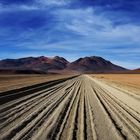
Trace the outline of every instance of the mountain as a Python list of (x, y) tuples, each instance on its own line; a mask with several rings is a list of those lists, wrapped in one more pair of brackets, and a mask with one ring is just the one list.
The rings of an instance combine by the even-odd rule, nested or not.
[(60, 70), (65, 69), (67, 65), (69, 62), (65, 59), (62, 57), (56, 56), (52, 58), (42, 56), (40, 57), (31, 57), (16, 59), (9, 59), (1, 60), (0, 63), (0, 69), (11, 69), (16, 70), (14, 69), (19, 70), (39, 70), (43, 71), (56, 70)]
[(77, 71), (84, 72), (84, 73), (86, 72), (90, 73), (89, 72), (93, 73), (92, 72), (98, 73), (111, 72), (125, 71), (126, 69), (117, 65), (114, 64), (109, 61), (106, 60), (101, 57), (93, 56), (89, 57), (80, 58), (77, 60), (69, 64), (67, 68), (68, 69)]
[(116, 65), (107, 60), (106, 60), (101, 57), (94, 56), (81, 58), (73, 62), (68, 62), (65, 58), (57, 56), (51, 58), (49, 57), (40, 56), (42, 57), (29, 57), (17, 59), (10, 59), (0, 60), (0, 70), (16, 70), (17, 72), (23, 70), (23, 71), (26, 70), (29, 72), (30, 70), (34, 71), (47, 72), (57, 72), (61, 73), (66, 72), (72, 72), (89, 73), (99, 73), (116, 72), (125, 71), (126, 69), (122, 67)]
[(140, 68), (132, 70), (125, 71), (127, 72), (124, 73), (133, 74), (140, 74)]
[(133, 71), (140, 73), (140, 68), (136, 69)]

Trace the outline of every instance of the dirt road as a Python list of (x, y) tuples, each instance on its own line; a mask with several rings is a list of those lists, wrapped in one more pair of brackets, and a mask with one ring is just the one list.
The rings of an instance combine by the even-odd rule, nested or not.
[(13, 92), (8, 92), (4, 94), (0, 94), (0, 140), (26, 140), (30, 139), (35, 140), (126, 140), (124, 139), (133, 140), (140, 140), (140, 96), (130, 93), (124, 92), (123, 90), (110, 86), (87, 75), (82, 75), (77, 77), (69, 78), (64, 79), (42, 84), (35, 87), (31, 87), (21, 90)]

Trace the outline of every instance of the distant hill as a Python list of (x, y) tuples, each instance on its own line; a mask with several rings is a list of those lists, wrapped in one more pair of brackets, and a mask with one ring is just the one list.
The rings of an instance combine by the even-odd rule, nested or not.
[(109, 61), (104, 59), (101, 57), (94, 56), (88, 57), (80, 58), (75, 61), (70, 63), (70, 62), (65, 59), (65, 58), (57, 56), (51, 58), (49, 57), (42, 56), (40, 57), (29, 57), (17, 59), (8, 59), (0, 60), (0, 72), (4, 71), (8, 70), (13, 71), (15, 71), (15, 73), (21, 72), (28, 72), (26, 73), (33, 72), (44, 72), (46, 73), (51, 72), (55, 72), (56, 74), (57, 70), (59, 73), (68, 72), (66, 73), (70, 72), (89, 73), (102, 73), (117, 72), (124, 71), (128, 70), (124, 68), (114, 64)]
[(99, 73), (112, 72), (125, 71), (126, 69), (117, 65), (114, 64), (109, 61), (102, 58), (103, 57), (90, 56), (92, 57), (88, 57), (80, 58), (77, 60), (73, 62), (68, 65), (67, 69), (78, 71), (86, 73), (86, 72), (91, 73), (89, 72), (93, 73), (91, 72)]
[(16, 59), (9, 59), (1, 60), (0, 63), (0, 69), (4, 69), (21, 70), (33, 70), (46, 71), (44, 72), (51, 70), (60, 70), (65, 69), (67, 65), (69, 62), (63, 58), (58, 56), (52, 57), (54, 58), (50, 58), (42, 56), (40, 57), (31, 57)]
[(124, 73), (133, 74), (140, 74), (140, 68), (132, 70), (125, 71), (127, 72)]
[(136, 69), (131, 71), (138, 72), (140, 73), (140, 68)]

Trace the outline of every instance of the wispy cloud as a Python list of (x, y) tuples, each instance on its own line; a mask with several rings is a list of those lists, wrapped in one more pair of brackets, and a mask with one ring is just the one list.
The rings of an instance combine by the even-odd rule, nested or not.
[(70, 0), (36, 0), (36, 3), (41, 4), (45, 6), (62, 6), (66, 5), (70, 3)]
[[(102, 56), (115, 62), (131, 67), (131, 63), (135, 67), (139, 67), (140, 63), (140, 58), (138, 57), (140, 52), (140, 24), (139, 20), (136, 15), (137, 8), (131, 12), (127, 9), (125, 10), (126, 7), (132, 10), (131, 6), (137, 7), (137, 5), (133, 5), (132, 1), (128, 1), (128, 5), (124, 6), (125, 2), (123, 0), (116, 4), (102, 0), (104, 1), (78, 0), (75, 1), (71, 0), (30, 0), (32, 1), (25, 0), (21, 1), (17, 0), (1, 0), (0, 3), (0, 49), (1, 58), (6, 57), (6, 52), (9, 57), (17, 57), (27, 55), (60, 55), (64, 56), (69, 59), (73, 60), (79, 57), (89, 55), (97, 55)], [(130, 64), (122, 63), (122, 59), (123, 60), (127, 61), (131, 59)]]
[(100, 40), (105, 41), (114, 41), (112, 40), (127, 41), (132, 42), (132, 41), (140, 43), (140, 36), (139, 38), (140, 30), (140, 26), (134, 25), (130, 23), (125, 24), (116, 26), (115, 27), (113, 21), (101, 15), (96, 15), (93, 8), (89, 8), (85, 9), (67, 9), (59, 10), (55, 11), (55, 13), (60, 22), (63, 22), (59, 25), (62, 26), (66, 29), (78, 34), (83, 35), (83, 36), (95, 39), (100, 38)]
[(4, 0), (0, 1), (0, 12), (12, 11), (15, 10), (13, 11), (28, 10), (41, 10), (50, 8), (55, 7), (60, 7), (69, 5), (71, 1), (69, 0), (29, 0), (31, 1), (26, 0), (20, 1), (12, 0), (12, 2), (8, 1), (9, 0), (3, 1)]

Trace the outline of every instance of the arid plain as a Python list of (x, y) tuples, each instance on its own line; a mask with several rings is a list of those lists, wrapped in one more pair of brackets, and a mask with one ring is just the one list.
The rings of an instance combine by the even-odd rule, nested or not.
[(24, 75), (0, 76), (0, 140), (30, 140), (28, 139), (37, 140), (127, 140), (140, 140), (140, 74), (112, 74), (68, 75), (54, 75), (36, 75), (26, 76)]

